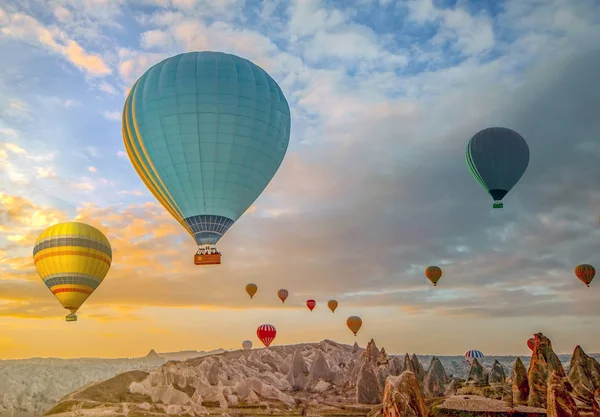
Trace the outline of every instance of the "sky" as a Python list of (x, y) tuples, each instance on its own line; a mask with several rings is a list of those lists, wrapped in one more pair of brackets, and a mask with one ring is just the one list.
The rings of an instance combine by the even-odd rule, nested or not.
[[(600, 168), (600, 81), (600, 4), (595, 0), (433, 0), (292, 0), (5, 0), (0, 7), (0, 276), (0, 359), (35, 357), (133, 357), (156, 351), (235, 349), (247, 338), (257, 346), (256, 328), (263, 323), (273, 324), (278, 332), (274, 345), (329, 340), (364, 345), (372, 338), (390, 353), (457, 355), (476, 348), (487, 354), (528, 354), (526, 340), (540, 330), (551, 339), (556, 352), (569, 353), (579, 343), (587, 352), (600, 352), (598, 284), (587, 288), (572, 273), (578, 263), (600, 264)], [(221, 51), (245, 57), (265, 69), (281, 85), (293, 115), (289, 149), (279, 170), (265, 191), (219, 242), (224, 262), (218, 267), (193, 266), (194, 241), (144, 187), (126, 155), (121, 132), (121, 110), (130, 87), (151, 65), (177, 53), (204, 50)], [(78, 323), (64, 322), (65, 311), (40, 280), (33, 265), (32, 250), (37, 235), (55, 223), (78, 220), (103, 230), (113, 248), (113, 265), (103, 283), (80, 309)], [(472, 177), (465, 162), (466, 143), (477, 131), (490, 126), (506, 126), (522, 134), (532, 152), (527, 172), (504, 200), (504, 210), (491, 210), (492, 200)], [(440, 265), (445, 272), (438, 287), (433, 288), (422, 272), (429, 265)], [(355, 338), (344, 322), (352, 315), (362, 316), (364, 326)], [(252, 301), (243, 290), (248, 281), (258, 284), (259, 292)], [(276, 298), (279, 287), (291, 292), (284, 305)], [(340, 302), (334, 315), (324, 305), (332, 297)], [(312, 314), (303, 303), (313, 297), (318, 303)]]

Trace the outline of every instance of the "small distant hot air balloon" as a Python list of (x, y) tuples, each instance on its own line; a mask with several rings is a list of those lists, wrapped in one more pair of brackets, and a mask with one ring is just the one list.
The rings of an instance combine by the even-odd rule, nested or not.
[(335, 300), (329, 300), (327, 304), (330, 310), (331, 310), (333, 314), (338, 306), (338, 302)]
[(242, 348), (246, 351), (247, 351), (251, 350), (253, 345), (251, 341), (250, 340), (246, 340), (242, 342)]
[(69, 222), (53, 225), (40, 234), (35, 243), (33, 251), (34, 264), (41, 279), (62, 305), (66, 309), (71, 312), (65, 319), (71, 322), (77, 320), (76, 312), (101, 283), (109, 270), (112, 260), (112, 250), (109, 242), (105, 235), (97, 229), (89, 225), (78, 222)]
[(306, 303), (307, 306), (310, 310), (311, 311), (315, 308), (316, 304), (316, 301), (311, 299), (308, 299)]
[(502, 199), (516, 184), (524, 174), (528, 166), (530, 154), (528, 145), (521, 135), (510, 129), (499, 127), (492, 127), (480, 131), (471, 138), (467, 146), (466, 157), (468, 166), (473, 176), (492, 197), (494, 201), (493, 208), (503, 208)]
[(362, 325), (362, 321), (360, 317), (356, 316), (352, 316), (347, 319), (347, 325), (348, 327), (354, 334), (356, 336)]
[(581, 264), (576, 267), (574, 272), (578, 279), (582, 281), (588, 288), (595, 275), (595, 269), (592, 265), (586, 264)]
[(527, 339), (527, 345), (529, 348), (529, 349), (533, 351), (535, 346), (535, 339), (534, 337)]
[(283, 304), (288, 297), (288, 294), (289, 296), (288, 290), (284, 289), (280, 289), (278, 292), (278, 296), (280, 300), (281, 300)]
[(260, 195), (279, 169), (287, 150), (290, 136), (290, 109), (281, 88), (270, 75), (254, 63), (235, 55), (218, 52), (203, 51), (185, 53), (170, 57), (149, 68), (131, 88), (124, 105), (122, 120), (122, 131), (126, 151), (133, 166), (146, 186), (158, 201), (194, 239), (198, 247), (194, 260), (195, 265), (221, 264), (221, 255), (214, 246)]
[(276, 331), (275, 327), (269, 324), (264, 324), (259, 326), (257, 330), (257, 336), (262, 343), (268, 348), (276, 336)]
[(245, 288), (247, 293), (253, 300), (253, 296), (257, 293), (257, 285), (253, 283), (248, 283)]
[(478, 359), (484, 357), (483, 353), (481, 351), (477, 350), (470, 350), (465, 353), (465, 359), (469, 365), (470, 367), (472, 364), (472, 360), (474, 359)]
[(437, 282), (438, 282), (442, 275), (442, 269), (437, 266), (428, 266), (430, 267), (426, 268), (425, 273), (426, 277), (432, 282), (434, 286), (437, 286)]

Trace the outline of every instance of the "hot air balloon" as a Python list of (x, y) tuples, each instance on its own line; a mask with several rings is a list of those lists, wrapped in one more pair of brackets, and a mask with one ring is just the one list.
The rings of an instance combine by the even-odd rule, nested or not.
[(484, 357), (483, 353), (481, 351), (475, 350), (470, 350), (465, 353), (465, 358), (467, 362), (469, 365), (470, 367), (472, 364), (472, 360), (477, 358), (478, 359)]
[(253, 345), (251, 341), (250, 340), (246, 340), (242, 342), (242, 348), (246, 351), (247, 351), (251, 350)]
[(257, 293), (257, 285), (253, 283), (250, 283), (246, 285), (246, 289), (245, 287), (247, 293), (251, 298), (252, 300), (253, 296)]
[(112, 260), (112, 251), (109, 241), (102, 232), (92, 226), (78, 222), (69, 222), (53, 225), (40, 234), (35, 243), (33, 254), (35, 266), (40, 277), (44, 283), (55, 296), (64, 308), (72, 312), (66, 316), (66, 321), (72, 322), (77, 320), (76, 312), (86, 300), (102, 282), (110, 267)]
[(221, 255), (214, 247), (219, 240), (260, 195), (277, 171), (287, 150), (290, 133), (290, 110), (284, 94), (276, 82), (262, 69), (248, 60), (226, 53), (205, 51), (180, 54), (166, 59), (149, 68), (132, 87), (124, 105), (122, 121), (124, 142), (128, 156), (141, 179), (154, 196), (194, 239), (199, 248), (193, 261), (197, 265), (221, 264)]
[(356, 316), (352, 316), (347, 319), (347, 325), (348, 327), (354, 334), (356, 336), (362, 325), (362, 321), (360, 317)]
[(529, 348), (529, 349), (533, 351), (535, 346), (535, 339), (534, 337), (527, 339), (527, 345)]
[(276, 336), (276, 331), (275, 327), (269, 324), (264, 324), (259, 326), (257, 330), (257, 336), (262, 343), (268, 348)]
[(287, 290), (285, 289), (282, 289), (278, 290), (278, 296), (280, 300), (281, 300), (283, 304), (287, 298), (289, 294)]
[(338, 302), (335, 300), (329, 300), (327, 304), (330, 310), (331, 310), (333, 314), (338, 306)]
[(307, 306), (310, 310), (311, 311), (315, 308), (316, 304), (316, 301), (311, 299), (308, 299), (306, 303)]
[(425, 273), (426, 277), (432, 282), (434, 286), (437, 286), (437, 282), (438, 282), (442, 275), (442, 269), (437, 266), (430, 266), (426, 268)]
[(595, 269), (592, 265), (586, 264), (581, 264), (576, 267), (574, 272), (578, 279), (582, 281), (588, 288), (595, 275)]
[(473, 176), (492, 197), (494, 201), (493, 208), (503, 208), (502, 199), (520, 179), (528, 167), (530, 153), (529, 148), (524, 138), (516, 132), (510, 129), (499, 127), (492, 127), (480, 131), (471, 138), (467, 146), (466, 156), (467, 162)]

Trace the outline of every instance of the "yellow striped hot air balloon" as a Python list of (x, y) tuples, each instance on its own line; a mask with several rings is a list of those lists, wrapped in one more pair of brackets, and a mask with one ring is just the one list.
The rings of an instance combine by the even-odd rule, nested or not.
[(33, 251), (34, 262), (38, 273), (43, 282), (55, 296), (65, 309), (72, 313), (66, 316), (66, 321), (77, 321), (76, 313), (81, 306), (100, 284), (109, 270), (112, 260), (112, 251), (109, 241), (102, 232), (92, 226), (78, 222), (66, 222), (49, 227), (37, 238)]

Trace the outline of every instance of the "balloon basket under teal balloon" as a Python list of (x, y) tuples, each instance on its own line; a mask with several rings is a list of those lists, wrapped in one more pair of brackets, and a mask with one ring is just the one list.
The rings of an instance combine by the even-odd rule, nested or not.
[(493, 208), (496, 209), (503, 208), (503, 203), (500, 201), (495, 201), (493, 204)]
[(208, 246), (206, 247), (199, 247), (198, 251), (194, 256), (194, 265), (216, 265), (221, 264), (221, 253), (217, 251), (214, 246)]
[(69, 313), (65, 318), (66, 321), (69, 322), (73, 322), (77, 321), (77, 315), (73, 313)]

